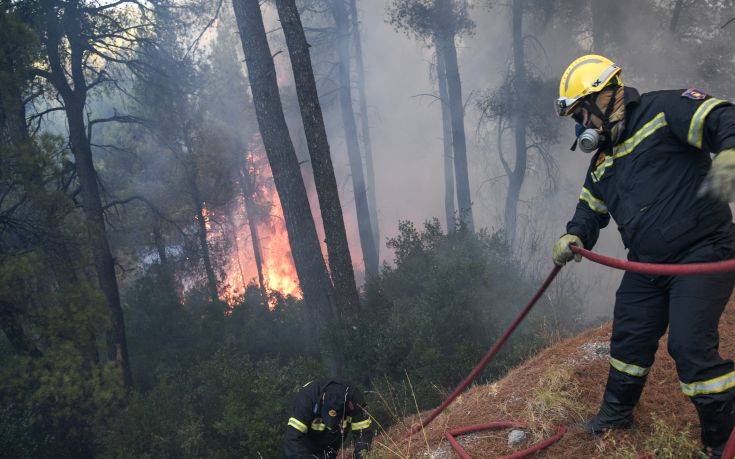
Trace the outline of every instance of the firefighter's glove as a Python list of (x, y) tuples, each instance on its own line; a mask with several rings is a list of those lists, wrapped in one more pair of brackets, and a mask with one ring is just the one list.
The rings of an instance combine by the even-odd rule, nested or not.
[(569, 245), (575, 245), (580, 247), (584, 246), (581, 240), (578, 236), (570, 234), (566, 234), (560, 238), (553, 248), (553, 261), (556, 266), (564, 266), (569, 261), (573, 259), (578, 262), (581, 261), (581, 255), (573, 253)]
[(725, 202), (730, 202), (735, 201), (735, 149), (727, 149), (720, 152), (713, 160), (711, 169), (705, 179), (699, 194), (704, 195), (708, 194)]

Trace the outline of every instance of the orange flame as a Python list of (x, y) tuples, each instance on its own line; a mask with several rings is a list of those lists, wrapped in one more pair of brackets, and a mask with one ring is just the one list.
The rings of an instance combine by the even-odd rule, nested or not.
[[(257, 226), (262, 256), (262, 267), (265, 284), (263, 288), (269, 295), (269, 305), (274, 308), (277, 299), (269, 294), (277, 292), (285, 296), (291, 295), (297, 298), (303, 298), (294, 264), (280, 200), (273, 184), (269, 166), (263, 155), (251, 152), (247, 154), (251, 173), (256, 175), (257, 190), (254, 194), (258, 206), (270, 205), (270, 210), (267, 216), (258, 218)], [(232, 215), (235, 237), (233, 252), (225, 271), (225, 295), (231, 304), (238, 295), (243, 293), (248, 284), (258, 284), (258, 274), (255, 258), (252, 237), (248, 223), (244, 198), (239, 198), (236, 211)]]

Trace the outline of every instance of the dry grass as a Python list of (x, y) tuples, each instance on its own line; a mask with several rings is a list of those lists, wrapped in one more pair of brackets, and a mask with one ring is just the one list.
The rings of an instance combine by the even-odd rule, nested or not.
[(578, 421), (583, 420), (583, 411), (578, 401), (582, 393), (577, 381), (573, 379), (571, 369), (564, 367), (554, 367), (547, 370), (541, 377), (537, 385), (530, 391), (527, 402), (527, 408), (523, 417), (529, 427), (533, 441), (537, 442), (553, 434), (556, 424), (567, 423), (570, 419)]
[[(455, 458), (443, 436), (448, 429), (495, 420), (514, 420), (528, 424), (533, 441), (548, 433), (553, 424), (571, 425), (594, 414), (601, 400), (609, 366), (605, 356), (589, 355), (590, 343), (609, 341), (610, 327), (605, 325), (549, 347), (511, 371), (503, 379), (492, 385), (473, 386), (408, 445), (394, 446), (418, 418), (416, 414), (406, 417), (377, 438), (375, 442), (389, 445), (392, 451), (376, 448), (377, 457), (416, 457)], [(632, 458), (651, 451), (659, 458), (696, 458), (699, 450), (698, 420), (693, 406), (681, 393), (673, 361), (666, 353), (666, 336), (664, 336), (640, 403), (635, 412), (636, 424), (633, 429), (611, 432), (602, 438), (590, 437), (578, 429), (570, 428), (562, 440), (534, 457), (565, 458), (588, 457), (607, 458)], [(506, 444), (507, 430), (479, 434), (466, 439), (466, 449), (473, 458), (490, 458), (514, 452)], [(720, 323), (721, 355), (730, 359), (735, 353), (735, 305), (731, 300)]]

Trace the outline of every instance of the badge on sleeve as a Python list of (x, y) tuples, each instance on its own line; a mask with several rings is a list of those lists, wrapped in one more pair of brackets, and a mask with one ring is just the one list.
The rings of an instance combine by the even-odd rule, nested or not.
[(694, 88), (688, 88), (683, 94), (682, 92), (682, 97), (691, 98), (689, 99), (698, 100), (702, 100), (706, 98), (706, 94), (702, 91), (698, 89)]

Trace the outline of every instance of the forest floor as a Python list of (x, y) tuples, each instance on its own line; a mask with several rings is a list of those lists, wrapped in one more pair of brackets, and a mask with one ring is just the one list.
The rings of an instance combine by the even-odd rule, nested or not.
[[(424, 431), (415, 435), (409, 444), (399, 445), (408, 428), (418, 420), (416, 416), (408, 417), (376, 437), (373, 450), (378, 457), (451, 458), (457, 457), (443, 434), (449, 430), (463, 426), (499, 420), (514, 420), (526, 425), (527, 441), (512, 449), (507, 444), (509, 430), (485, 431), (458, 437), (461, 444), (473, 458), (487, 458), (504, 456), (526, 448), (540, 439), (553, 435), (555, 425), (570, 426), (562, 440), (533, 457), (564, 458), (635, 458), (647, 452), (655, 453), (658, 458), (698, 457), (699, 444), (698, 421), (694, 407), (681, 392), (673, 361), (666, 351), (667, 335), (663, 337), (641, 401), (635, 411), (636, 424), (630, 430), (611, 432), (601, 438), (590, 437), (573, 424), (596, 413), (603, 393), (608, 371), (609, 341), (612, 326), (608, 323), (546, 348), (493, 384), (473, 386), (461, 396)], [(721, 343), (720, 352), (726, 358), (735, 357), (735, 298), (729, 302), (720, 324)]]

